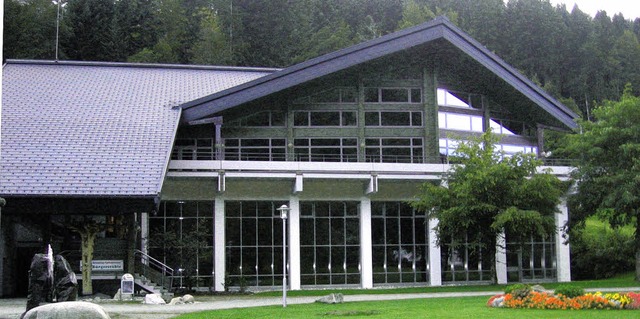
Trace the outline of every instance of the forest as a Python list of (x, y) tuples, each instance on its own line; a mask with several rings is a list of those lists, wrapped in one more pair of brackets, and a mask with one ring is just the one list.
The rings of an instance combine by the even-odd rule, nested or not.
[(602, 10), (592, 17), (576, 7), (554, 6), (546, 0), (247, 0), (4, 0), (4, 40), (3, 55), (5, 59), (32, 59), (164, 63), (247, 66), (284, 67), (444, 15), (463, 30), (577, 112), (588, 118), (594, 106), (606, 100), (619, 100), (626, 84), (630, 83), (634, 94), (640, 95), (640, 17), (632, 21), (619, 13), (612, 16)]

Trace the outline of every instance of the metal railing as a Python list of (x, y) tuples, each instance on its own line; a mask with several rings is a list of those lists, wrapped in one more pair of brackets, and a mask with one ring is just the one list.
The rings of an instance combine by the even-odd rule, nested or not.
[(145, 253), (139, 250), (135, 250), (135, 266), (136, 272), (153, 282), (165, 288), (170, 290), (173, 285), (174, 269)]

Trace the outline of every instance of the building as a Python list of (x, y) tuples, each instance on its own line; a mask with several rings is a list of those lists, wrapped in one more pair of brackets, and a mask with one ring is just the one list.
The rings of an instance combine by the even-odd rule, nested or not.
[[(108, 266), (94, 265), (94, 282), (135, 271), (141, 259), (146, 268), (172, 267), (173, 285), (219, 290), (231, 287), (273, 289), (282, 285), (282, 222), (278, 208), (285, 203), (290, 208), (287, 229), (288, 272), (291, 289), (328, 286), (350, 286), (368, 288), (387, 285), (439, 285), (491, 281), (489, 257), (467, 245), (460, 251), (437, 245), (431, 229), (435, 222), (407, 205), (423, 182), (437, 182), (448, 168), (447, 155), (456, 148), (451, 134), (463, 137), (493, 128), (503, 137), (501, 146), (505, 152), (541, 152), (541, 127), (575, 128), (575, 114), (444, 18), (436, 20), (282, 69), (131, 64), (60, 61), (8, 61), (3, 70), (3, 98), (0, 164), (0, 195), (8, 200), (2, 211), (2, 295), (20, 295), (26, 291), (26, 272), (32, 255), (49, 243), (77, 265), (79, 238), (69, 227), (92, 221), (105, 226), (98, 235), (94, 259)], [(558, 234), (555, 238), (536, 238), (522, 248), (499, 253), (496, 267), (499, 281), (570, 281), (569, 250)], [(556, 218), (560, 227), (568, 217), (565, 204)], [(567, 177), (568, 167), (551, 167), (559, 177)]]

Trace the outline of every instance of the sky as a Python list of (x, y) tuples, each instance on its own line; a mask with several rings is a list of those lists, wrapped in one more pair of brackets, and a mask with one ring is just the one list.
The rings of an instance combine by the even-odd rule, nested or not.
[(636, 0), (549, 0), (554, 5), (562, 3), (566, 4), (567, 9), (570, 13), (576, 3), (581, 11), (591, 15), (593, 17), (597, 11), (603, 10), (606, 11), (608, 16), (611, 17), (617, 13), (621, 12), (626, 19), (633, 20), (640, 17), (640, 1)]

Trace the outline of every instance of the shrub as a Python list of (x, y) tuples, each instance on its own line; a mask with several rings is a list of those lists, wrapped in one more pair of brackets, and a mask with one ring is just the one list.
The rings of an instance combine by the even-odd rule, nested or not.
[(519, 299), (523, 299), (527, 296), (528, 296), (531, 291), (532, 290), (530, 286), (526, 284), (512, 284), (514, 285), (510, 285), (505, 288), (505, 294), (509, 294), (513, 296), (513, 298)]
[(585, 294), (585, 292), (583, 288), (578, 287), (570, 285), (561, 285), (555, 290), (555, 294), (560, 295), (567, 296), (565, 297), (573, 298), (581, 296)]
[(584, 229), (572, 229), (570, 234), (571, 244), (571, 271), (573, 280), (596, 279), (600, 279), (613, 277), (614, 275), (634, 270), (635, 264), (634, 237), (633, 233), (624, 228), (612, 228), (606, 223), (592, 219), (587, 222), (587, 227)]

